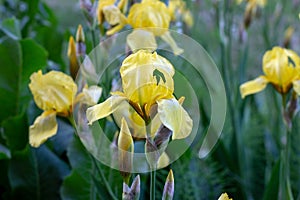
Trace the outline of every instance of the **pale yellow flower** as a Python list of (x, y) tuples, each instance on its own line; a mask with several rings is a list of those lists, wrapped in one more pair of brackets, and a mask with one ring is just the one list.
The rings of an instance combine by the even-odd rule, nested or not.
[[(170, 11), (164, 3), (158, 0), (144, 0), (140, 3), (137, 3), (132, 6), (129, 12), (128, 19), (128, 24), (132, 26), (135, 29), (142, 29), (151, 32), (156, 36), (160, 36), (166, 42), (170, 45), (175, 55), (181, 54), (184, 51), (178, 47), (168, 30), (171, 20), (171, 15)], [(143, 46), (141, 44), (137, 46)]]
[(119, 31), (127, 24), (127, 20), (123, 13), (121, 12), (119, 7), (125, 7), (126, 1), (121, 1), (118, 8), (118, 6), (115, 5), (115, 0), (100, 0), (98, 6), (97, 11), (98, 23), (101, 24), (105, 21), (106, 21), (114, 28), (111, 28), (108, 32), (107, 30), (107, 35), (111, 35)]
[(193, 17), (191, 13), (186, 7), (186, 2), (185, 2), (182, 0), (170, 0), (168, 4), (168, 8), (173, 21), (177, 19), (178, 17), (182, 17), (183, 22), (187, 24), (190, 27), (192, 27), (194, 23)]
[[(77, 86), (71, 77), (61, 72), (55, 71), (51, 71), (43, 75), (41, 70), (37, 72), (32, 74), (30, 78), (31, 82), (30, 81), (29, 87), (32, 93), (34, 100), (36, 104), (40, 109), (44, 111), (40, 116), (36, 118), (33, 125), (30, 126), (29, 131), (29, 143), (34, 147), (39, 147), (43, 143), (50, 137), (56, 134), (57, 128), (56, 116), (70, 117), (72, 110), (72, 105), (74, 98), (76, 100)], [(100, 88), (93, 88), (94, 90), (98, 90), (98, 92), (91, 93), (84, 90), (83, 93), (78, 95), (83, 101), (83, 103), (90, 104), (94, 99), (95, 93), (99, 93)], [(98, 99), (95, 103), (93, 104), (97, 103)]]
[(240, 86), (240, 91), (243, 98), (248, 95), (256, 93), (261, 91), (265, 88), (268, 83), (271, 83), (277, 91), (283, 94), (287, 93), (292, 88), (300, 95), (300, 59), (298, 55), (292, 50), (286, 49), (279, 47), (274, 47), (273, 49), (266, 52), (263, 58), (263, 70), (265, 75), (257, 78), (251, 81), (245, 83)]
[(192, 128), (192, 120), (178, 101), (173, 97), (174, 87), (173, 76), (175, 72), (171, 63), (166, 59), (158, 55), (156, 52), (152, 53), (148, 51), (141, 50), (131, 55), (124, 60), (120, 69), (123, 92), (115, 92), (104, 102), (87, 109), (87, 118), (90, 124), (99, 119), (106, 117), (118, 110), (119, 107), (123, 101), (130, 102), (129, 103), (136, 113), (132, 120), (136, 120), (137, 124), (141, 123), (140, 118), (144, 120), (146, 126), (151, 119), (151, 111), (157, 104), (157, 115), (162, 124), (163, 124), (173, 132), (172, 139), (179, 139), (187, 137), (190, 133)]

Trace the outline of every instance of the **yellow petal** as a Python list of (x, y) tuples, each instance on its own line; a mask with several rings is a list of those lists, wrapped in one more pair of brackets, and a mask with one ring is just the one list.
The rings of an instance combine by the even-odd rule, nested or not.
[(169, 31), (165, 32), (162, 36), (161, 34), (161, 37), (165, 42), (169, 44), (172, 50), (175, 55), (179, 55), (183, 53), (184, 51), (183, 49), (179, 48), (171, 35)]
[(87, 109), (86, 115), (90, 125), (91, 124), (94, 123), (93, 122), (108, 116), (116, 110), (120, 104), (120, 103), (126, 99), (125, 97), (113, 95), (113, 96), (110, 97), (103, 102)]
[(285, 93), (289, 90), (292, 83), (299, 75), (298, 69), (300, 65), (300, 59), (299, 57), (294, 51), (286, 49), (279, 47), (274, 47), (273, 49), (268, 51), (264, 54), (263, 61), (263, 70), (269, 82), (273, 83), (281, 92)]
[(229, 199), (228, 195), (226, 194), (228, 193), (224, 193), (217, 199), (220, 200), (232, 200), (232, 198)]
[(104, 16), (103, 11), (104, 7), (112, 5), (115, 3), (115, 0), (102, 0), (100, 1), (99, 1), (97, 9), (97, 13), (98, 23), (101, 24), (104, 22)]
[(141, 50), (136, 53), (129, 56), (124, 60), (120, 69), (122, 80), (122, 84), (123, 90), (127, 97), (131, 101), (138, 104), (142, 107), (146, 106), (145, 109), (148, 115), (152, 105), (156, 103), (156, 100), (163, 98), (172, 98), (172, 96), (174, 89), (173, 75), (175, 74), (174, 68), (170, 62), (166, 59), (158, 55), (156, 52), (152, 53), (144, 50)]
[(124, 118), (121, 121), (121, 125), (120, 132), (118, 140), (118, 147), (123, 150), (126, 151), (130, 150), (129, 151), (133, 152), (134, 145), (132, 137), (126, 121)]
[(193, 122), (189, 115), (175, 98), (171, 99), (162, 99), (158, 101), (157, 100), (158, 108), (158, 114), (162, 123), (173, 132), (172, 137), (173, 141), (175, 139), (181, 139), (186, 138), (190, 134), (192, 130)]
[(169, 165), (170, 164), (170, 160), (168, 156), (164, 151), (159, 158), (158, 160), (158, 164), (157, 165), (158, 169), (163, 168)]
[(33, 95), (35, 102), (40, 109), (45, 110), (55, 110), (59, 115), (66, 116), (68, 115), (72, 105), (72, 101), (77, 91), (77, 86), (71, 77), (61, 72), (57, 71), (52, 71), (43, 75), (41, 71), (36, 72), (38, 73), (33, 73), (30, 78), (31, 82), (30, 81), (29, 87)]
[(29, 131), (29, 141), (30, 145), (34, 147), (38, 147), (43, 143), (50, 137), (51, 137), (56, 134), (57, 130), (56, 113), (55, 111), (45, 111), (39, 117), (38, 116), (34, 122), (34, 124), (30, 126)]
[(157, 36), (161, 35), (165, 33), (169, 27), (170, 21), (171, 21), (171, 17), (170, 13), (168, 9), (164, 3), (157, 0), (153, 0), (149, 1), (143, 1), (140, 3), (135, 3), (131, 8), (129, 12), (128, 19), (128, 23), (134, 28), (144, 28), (152, 32)]
[(148, 50), (151, 52), (155, 51), (157, 49), (157, 45), (155, 37), (153, 33), (145, 30), (139, 29), (137, 29), (135, 30), (127, 36), (127, 43), (131, 50), (135, 53), (139, 50), (141, 49)]
[(245, 83), (240, 86), (240, 91), (242, 98), (246, 98), (244, 97), (251, 94), (257, 93), (263, 90), (266, 86), (268, 82), (268, 80), (263, 76), (261, 76), (251, 81), (249, 81)]

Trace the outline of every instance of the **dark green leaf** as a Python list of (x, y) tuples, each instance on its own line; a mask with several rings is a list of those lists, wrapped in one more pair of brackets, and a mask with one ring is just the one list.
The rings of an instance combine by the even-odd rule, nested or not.
[(68, 149), (68, 156), (73, 169), (71, 174), (64, 180), (61, 190), (61, 195), (62, 199), (72, 199), (81, 200), (96, 199), (100, 199), (99, 194), (95, 181), (99, 177), (95, 171), (94, 173), (95, 167), (90, 156), (85, 149), (81, 143), (78, 137), (74, 137)]
[(11, 117), (3, 121), (2, 125), (4, 133), (5, 138), (8, 146), (9, 146), (11, 150), (20, 150), (24, 148), (28, 142), (28, 128), (27, 117), (25, 113), (20, 114), (14, 117)]
[(0, 30), (2, 30), (6, 35), (15, 40), (18, 40), (22, 38), (21, 33), (19, 21), (15, 18), (9, 18), (11, 19), (6, 19), (1, 22), (0, 26)]
[(280, 160), (278, 160), (276, 164), (274, 166), (272, 170), (271, 176), (266, 188), (263, 199), (266, 200), (274, 200), (278, 199), (279, 184), (280, 170)]
[(5, 159), (10, 159), (11, 158), (11, 154), (9, 149), (3, 145), (1, 143), (0, 146), (0, 160)]
[(9, 179), (12, 190), (13, 199), (33, 200), (48, 199), (59, 199), (59, 189), (62, 182), (63, 177), (69, 173), (69, 169), (67, 165), (62, 161), (45, 146), (44, 145), (37, 149), (30, 148), (29, 146), (23, 151), (17, 152), (13, 157), (10, 164), (9, 169)]
[(47, 52), (40, 46), (37, 43), (30, 39), (23, 40), (20, 42), (10, 39), (6, 39), (0, 45), (0, 62), (3, 67), (0, 68), (0, 97), (1, 95), (0, 104), (0, 123), (5, 119), (10, 116), (14, 116), (25, 110), (27, 107), (28, 102), (31, 98), (28, 88), (29, 78), (32, 73), (46, 66), (47, 60)]

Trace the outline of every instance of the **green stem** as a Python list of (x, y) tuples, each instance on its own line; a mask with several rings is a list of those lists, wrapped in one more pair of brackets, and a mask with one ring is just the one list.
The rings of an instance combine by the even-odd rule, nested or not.
[[(290, 139), (291, 135), (291, 130), (286, 123), (286, 143), (282, 148), (282, 161), (280, 173), (280, 187), (279, 198), (282, 199), (293, 200), (293, 196), (291, 191), (290, 180), (290, 147), (291, 143)], [(286, 108), (286, 95), (284, 94), (282, 94), (282, 101), (283, 113), (285, 112)]]
[(155, 189), (156, 175), (156, 170), (155, 168), (152, 172), (151, 170), (150, 177), (150, 200), (155, 200), (155, 191), (156, 193)]

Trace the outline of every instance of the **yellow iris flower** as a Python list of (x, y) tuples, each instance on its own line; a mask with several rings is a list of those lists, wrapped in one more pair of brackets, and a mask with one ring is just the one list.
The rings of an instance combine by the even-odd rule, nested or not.
[(175, 19), (179, 16), (176, 15), (182, 16), (182, 18), (183, 22), (187, 24), (190, 27), (192, 27), (194, 23), (193, 17), (191, 13), (186, 7), (186, 2), (185, 2), (181, 0), (170, 0), (168, 6), (169, 11), (172, 18), (172, 20), (177, 20)]
[(265, 88), (268, 83), (271, 83), (277, 91), (283, 94), (287, 93), (293, 87), (296, 93), (300, 94), (300, 59), (298, 55), (294, 51), (287, 49), (279, 47), (275, 47), (271, 50), (267, 51), (263, 57), (263, 70), (265, 75), (257, 78), (251, 81), (245, 83), (240, 86), (240, 91), (243, 98), (248, 95), (256, 93), (261, 91)]
[(111, 35), (119, 31), (127, 24), (127, 20), (123, 13), (121, 12), (120, 8), (124, 7), (127, 5), (126, 0), (121, 0), (118, 6), (115, 5), (116, 0), (100, 0), (98, 6), (97, 11), (98, 23), (101, 24), (105, 21), (107, 21), (111, 26), (115, 26), (107, 32), (107, 35)]
[[(128, 17), (128, 24), (132, 26), (135, 29), (140, 29), (151, 32), (156, 36), (160, 36), (163, 40), (169, 44), (175, 54), (178, 55), (184, 51), (180, 48), (179, 48), (168, 30), (171, 20), (171, 15), (170, 11), (164, 3), (158, 0), (144, 0), (140, 3), (135, 3), (130, 9)], [(136, 46), (142, 46), (142, 44)]]
[(82, 93), (81, 93), (76, 96), (77, 90), (77, 86), (71, 77), (61, 72), (56, 71), (52, 71), (48, 73), (43, 75), (41, 70), (37, 72), (32, 74), (30, 78), (31, 82), (30, 81), (29, 87), (33, 95), (34, 100), (37, 106), (44, 111), (40, 116), (36, 118), (33, 125), (30, 126), (29, 131), (29, 143), (34, 147), (39, 147), (43, 143), (50, 137), (56, 134), (57, 128), (56, 116), (70, 117), (72, 111), (72, 102), (73, 100), (88, 104), (89, 105), (96, 104), (101, 94), (101, 88), (94, 86), (88, 88), (84, 88)]
[(129, 103), (136, 113), (132, 119), (136, 124), (140, 124), (142, 118), (147, 126), (151, 119), (151, 115), (157, 112), (157, 116), (162, 124), (163, 124), (173, 132), (172, 139), (179, 139), (187, 137), (190, 133), (192, 129), (192, 119), (173, 95), (174, 89), (173, 75), (175, 74), (174, 68), (168, 60), (160, 56), (156, 52), (152, 53), (144, 50), (141, 50), (127, 57), (123, 62), (120, 70), (123, 92), (119, 91), (111, 93), (113, 95), (103, 102), (87, 109), (87, 118), (90, 124), (99, 119), (106, 117), (115, 112), (119, 109), (123, 101), (127, 101)]

